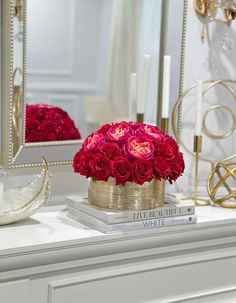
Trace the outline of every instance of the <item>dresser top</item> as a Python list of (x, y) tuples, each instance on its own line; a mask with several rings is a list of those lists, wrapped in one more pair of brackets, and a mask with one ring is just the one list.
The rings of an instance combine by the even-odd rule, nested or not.
[(28, 219), (14, 224), (0, 227), (0, 257), (6, 254), (31, 250), (44, 249), (67, 246), (75, 244), (80, 245), (89, 245), (91, 244), (112, 241), (128, 241), (139, 238), (141, 243), (141, 239), (156, 237), (164, 237), (166, 236), (174, 238), (180, 233), (183, 235), (190, 235), (194, 236), (197, 232), (204, 230), (206, 235), (209, 234), (209, 240), (215, 233), (219, 233), (219, 228), (225, 227), (229, 232), (236, 227), (236, 210), (231, 209), (227, 209), (209, 206), (196, 208), (196, 213), (198, 216), (198, 223), (189, 225), (174, 226), (148, 230), (143, 230), (128, 232), (121, 232), (113, 234), (104, 234), (88, 227), (67, 217), (65, 206), (51, 206), (43, 209)]

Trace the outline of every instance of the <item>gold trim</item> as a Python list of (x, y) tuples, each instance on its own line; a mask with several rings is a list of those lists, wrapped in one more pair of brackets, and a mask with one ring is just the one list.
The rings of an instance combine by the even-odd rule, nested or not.
[(193, 0), (193, 3), (195, 11), (203, 17), (209, 17), (210, 15), (215, 13), (217, 9), (217, 4), (215, 0)]
[[(19, 132), (20, 124), (21, 113), (22, 97), (22, 71), (20, 67), (16, 67), (14, 71), (13, 76), (13, 86), (14, 84), (13, 91), (13, 121), (13, 156), (15, 156), (18, 151), (20, 147), (20, 136)], [(19, 85), (15, 85), (15, 81), (17, 73), (19, 73), (20, 81)]]

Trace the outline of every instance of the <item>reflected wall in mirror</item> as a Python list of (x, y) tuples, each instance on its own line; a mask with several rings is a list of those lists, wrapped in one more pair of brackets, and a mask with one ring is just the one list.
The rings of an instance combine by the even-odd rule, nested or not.
[[(130, 74), (135, 73), (140, 74), (142, 55), (144, 51), (148, 52), (155, 68), (158, 64), (159, 46), (161, 11), (161, 1), (126, 0), (27, 0), (27, 43), (26, 120), (26, 143), (37, 142), (81, 139), (105, 123), (122, 120), (135, 120), (135, 106), (129, 105), (129, 90)], [(152, 22), (153, 27), (150, 37), (146, 36), (149, 46), (142, 36), (149, 26), (146, 22)], [(150, 43), (154, 43), (154, 52), (153, 52)], [(148, 11), (152, 12), (150, 21)], [(155, 107), (156, 98), (155, 98), (152, 102)], [(134, 112), (129, 113), (131, 106)], [(156, 94), (156, 84), (154, 90)]]
[[(165, 6), (163, 0), (9, 0), (3, 0), (4, 18), (5, 27), (4, 40), (8, 40), (4, 52), (6, 58), (8, 49), (11, 54), (9, 59), (4, 66), (4, 71), (9, 73), (10, 92), (5, 94), (9, 104), (11, 125), (4, 124), (9, 131), (9, 154), (3, 157), (13, 166), (31, 165), (40, 162), (42, 153), (50, 163), (59, 164), (70, 163), (76, 150), (86, 136), (104, 124), (124, 120), (136, 120), (137, 103), (144, 102), (145, 122), (156, 124), (160, 52), (163, 44), (161, 40), (164, 36), (161, 30), (163, 20), (168, 14), (161, 13)], [(143, 73), (144, 57), (148, 58), (147, 74)], [(11, 92), (12, 87), (14, 92), (12, 97)]]

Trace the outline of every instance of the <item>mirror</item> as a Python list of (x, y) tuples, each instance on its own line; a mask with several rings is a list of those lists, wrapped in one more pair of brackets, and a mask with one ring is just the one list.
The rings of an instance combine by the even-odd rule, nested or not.
[[(103, 124), (118, 121), (136, 119), (136, 102), (141, 94), (145, 99), (145, 122), (156, 124), (157, 111), (158, 87), (161, 83), (159, 76), (161, 57), (163, 50), (163, 40), (165, 36), (162, 31), (163, 18), (167, 18), (167, 12), (161, 13), (168, 8), (161, 0), (11, 0), (3, 0), (3, 24), (4, 46), (3, 55), (6, 60), (3, 65), (4, 111), (3, 131), (9, 134), (4, 140), (3, 158), (8, 167), (17, 167), (37, 165), (41, 163), (41, 155), (44, 155), (50, 164), (69, 164), (84, 138)], [(145, 93), (141, 92), (143, 80), (143, 59), (146, 53), (149, 58), (148, 75), (148, 84), (145, 88)], [(137, 74), (136, 88), (137, 94), (135, 98), (130, 98), (131, 77), (133, 73)]]

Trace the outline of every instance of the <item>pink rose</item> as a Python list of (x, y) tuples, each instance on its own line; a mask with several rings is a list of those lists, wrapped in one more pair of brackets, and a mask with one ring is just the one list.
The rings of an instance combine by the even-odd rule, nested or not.
[(105, 138), (102, 134), (94, 133), (87, 137), (83, 144), (83, 147), (85, 151), (87, 151), (94, 152), (98, 150), (101, 143), (104, 142), (105, 142)]
[(144, 138), (142, 138), (135, 136), (133, 136), (129, 138), (123, 148), (123, 151), (126, 156), (128, 156), (128, 158), (132, 160), (137, 159), (147, 159), (147, 160), (152, 158), (154, 153), (154, 147), (151, 141)]
[(108, 131), (107, 134), (108, 139), (112, 141), (113, 142), (118, 143), (122, 143), (128, 139), (131, 135), (131, 129), (128, 123), (126, 122), (120, 122), (122, 123), (117, 123), (112, 125)]
[(164, 136), (163, 134), (157, 127), (149, 125), (146, 124), (139, 127), (136, 132), (136, 136), (140, 136), (150, 140), (159, 140), (163, 138)]
[(148, 182), (152, 180), (153, 176), (153, 171), (151, 162), (147, 160), (143, 159), (136, 159), (133, 164), (132, 167), (132, 177), (134, 182), (141, 185), (145, 182)]
[(116, 179), (116, 185), (122, 184), (123, 185), (129, 180), (131, 172), (131, 166), (129, 162), (126, 158), (122, 157), (119, 157), (115, 158), (111, 165), (112, 176)]

